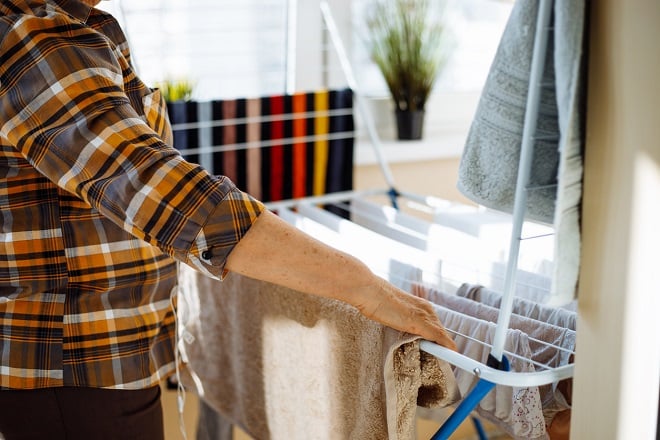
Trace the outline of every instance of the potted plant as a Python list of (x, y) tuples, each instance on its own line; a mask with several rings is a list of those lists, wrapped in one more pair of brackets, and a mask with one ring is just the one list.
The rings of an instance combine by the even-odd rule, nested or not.
[(439, 0), (376, 0), (368, 16), (367, 24), (371, 57), (381, 71), (394, 102), (398, 136), (399, 139), (422, 139), (425, 106), (439, 72), (443, 66), (446, 58), (444, 47), (446, 31), (440, 19)]
[(160, 89), (163, 97), (166, 102), (188, 101), (191, 99), (194, 87), (194, 82), (184, 78), (182, 79), (168, 79), (164, 81), (156, 83), (156, 87)]

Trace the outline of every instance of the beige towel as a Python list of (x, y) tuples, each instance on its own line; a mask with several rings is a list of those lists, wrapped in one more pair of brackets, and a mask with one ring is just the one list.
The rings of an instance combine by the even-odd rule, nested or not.
[(183, 353), (201, 385), (200, 394), (211, 406), (256, 439), (413, 439), (416, 404), (433, 407), (449, 405), (458, 399), (458, 390), (450, 365), (418, 350), (418, 338), (392, 330), (367, 319), (345, 303), (316, 297), (233, 274), (220, 282), (182, 268), (180, 308)]

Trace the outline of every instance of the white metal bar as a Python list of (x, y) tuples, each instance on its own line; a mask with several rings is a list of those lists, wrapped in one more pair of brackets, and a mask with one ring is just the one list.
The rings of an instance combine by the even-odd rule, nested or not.
[(287, 10), (286, 23), (286, 54), (285, 59), (286, 69), (285, 88), (287, 94), (293, 94), (296, 87), (296, 74), (297, 52), (297, 0), (288, 0), (286, 6)]
[(380, 189), (373, 190), (355, 191), (356, 190), (331, 193), (317, 196), (309, 196), (297, 199), (293, 199), (271, 202), (265, 204), (268, 209), (275, 210), (293, 207), (302, 203), (309, 204), (320, 204), (337, 202), (361, 196), (387, 195), (388, 190)]
[(322, 0), (320, 4), (321, 12), (341, 65), (349, 87), (353, 90), (356, 100), (356, 105), (363, 119), (376, 156), (387, 185), (391, 188), (395, 187), (392, 173), (383, 155), (381, 143), (374, 124), (371, 114), (364, 101), (360, 95), (358, 85), (356, 80), (348, 57), (327, 1)]
[(533, 54), (530, 71), (529, 89), (527, 99), (520, 158), (514, 202), (513, 222), (503, 296), (491, 353), (496, 359), (501, 360), (512, 309), (520, 246), (520, 239), (527, 202), (527, 193), (526, 188), (528, 187), (533, 155), (533, 136), (536, 130), (537, 121), (548, 35), (548, 27), (551, 15), (552, 0), (540, 0), (537, 18)]
[[(310, 205), (329, 203), (351, 213), (357, 213), (374, 221), (383, 221), (382, 218), (365, 213), (360, 210), (356, 210), (354, 205), (348, 205), (351, 200), (376, 196), (389, 196), (388, 189), (373, 189), (360, 191), (346, 191), (317, 196), (313, 196), (283, 201), (270, 202), (265, 205), (273, 210), (289, 208), (303, 204)], [(399, 196), (414, 201), (419, 201), (429, 206), (441, 206), (442, 200), (418, 195), (412, 193), (404, 192)], [(423, 239), (427, 237), (420, 232), (407, 226), (386, 222), (382, 224), (418, 239)], [(457, 279), (441, 273), (424, 271), (424, 275), (432, 275), (434, 279), (443, 280), (458, 287), (466, 279)], [(443, 268), (463, 269), (467, 271), (473, 271), (477, 269), (461, 265), (451, 260), (443, 260)], [(549, 289), (543, 286), (526, 282), (517, 281), (516, 286), (521, 287), (529, 287), (549, 293)], [(479, 274), (494, 279), (503, 280), (504, 276), (498, 273), (479, 269)], [(395, 237), (384, 234), (391, 238)]]
[(181, 123), (172, 124), (172, 130), (179, 130), (194, 129), (206, 127), (217, 127), (266, 122), (274, 122), (287, 121), (299, 119), (306, 119), (319, 116), (325, 117), (342, 116), (351, 116), (355, 113), (351, 107), (346, 108), (323, 110), (290, 113), (266, 115), (212, 120), (212, 119)]
[(518, 387), (528, 387), (545, 385), (569, 378), (573, 376), (574, 365), (572, 364), (546, 370), (534, 372), (524, 372), (502, 371), (488, 366), (483, 363), (429, 341), (420, 341), (420, 349), (459, 368), (466, 371), (474, 373), (476, 376), (497, 384)]
[(241, 143), (218, 145), (199, 148), (193, 148), (179, 149), (178, 152), (184, 155), (207, 153), (212, 153), (230, 151), (241, 150), (253, 148), (266, 148), (274, 146), (290, 145), (296, 143), (306, 143), (321, 140), (334, 140), (349, 139), (354, 136), (354, 132), (337, 132), (328, 134), (292, 137), (277, 139), (253, 141)]

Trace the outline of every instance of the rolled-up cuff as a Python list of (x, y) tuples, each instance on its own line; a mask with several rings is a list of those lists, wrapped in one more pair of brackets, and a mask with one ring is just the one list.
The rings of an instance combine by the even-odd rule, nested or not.
[(228, 256), (236, 245), (247, 232), (259, 215), (266, 209), (263, 204), (249, 195), (237, 189), (232, 189), (217, 206), (196, 238), (185, 260), (186, 263), (206, 274), (222, 279), (225, 274), (225, 266)]

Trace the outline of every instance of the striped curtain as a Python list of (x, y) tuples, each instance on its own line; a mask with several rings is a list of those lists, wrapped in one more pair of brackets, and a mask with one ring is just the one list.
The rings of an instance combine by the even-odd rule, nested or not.
[(213, 173), (229, 177), (241, 189), (264, 202), (353, 190), (353, 154), (354, 142), (353, 97), (351, 89), (344, 89), (253, 98), (199, 102), (173, 102), (168, 104), (169, 117), (173, 127), (174, 145), (187, 160), (200, 164)]

